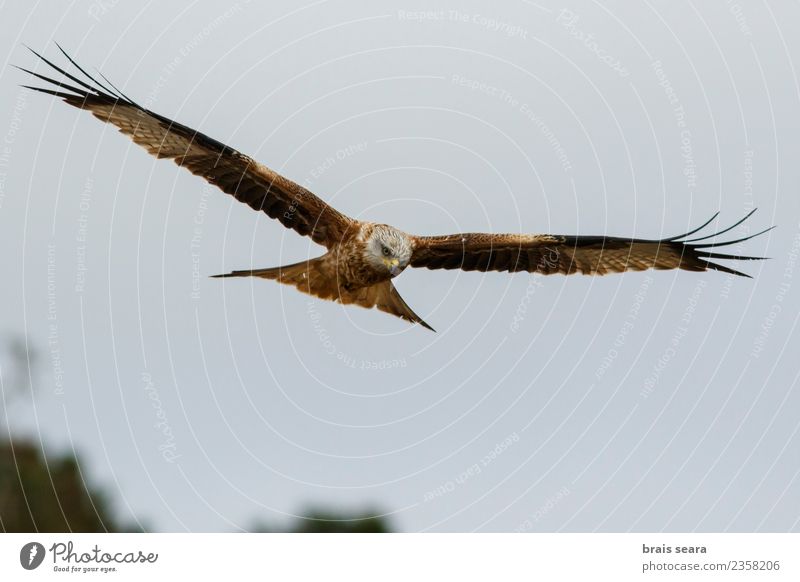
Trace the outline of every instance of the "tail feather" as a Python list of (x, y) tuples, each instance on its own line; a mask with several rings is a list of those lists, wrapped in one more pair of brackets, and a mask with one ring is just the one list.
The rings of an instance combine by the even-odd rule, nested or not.
[(426, 322), (408, 306), (390, 280), (388, 280), (369, 287), (364, 288), (360, 294), (351, 302), (362, 306), (368, 308), (376, 307), (377, 309), (413, 323), (417, 323), (429, 330), (435, 332), (436, 330)]

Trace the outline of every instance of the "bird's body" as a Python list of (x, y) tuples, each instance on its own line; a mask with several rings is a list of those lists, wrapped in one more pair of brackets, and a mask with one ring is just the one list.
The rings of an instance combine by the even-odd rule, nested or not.
[(608, 273), (652, 269), (716, 270), (738, 275), (744, 274), (708, 259), (750, 260), (760, 258), (716, 253), (712, 249), (744, 241), (756, 235), (725, 242), (702, 242), (737, 227), (744, 219), (717, 234), (690, 239), (686, 238), (708, 225), (710, 221), (684, 235), (663, 239), (646, 239), (594, 236), (464, 233), (440, 236), (414, 236), (389, 225), (358, 221), (337, 211), (308, 190), (245, 155), (205, 135), (144, 108), (114, 88), (100, 84), (64, 53), (68, 60), (86, 77), (78, 78), (36, 54), (77, 86), (26, 71), (56, 86), (52, 88), (29, 87), (64, 99), (69, 104), (88, 111), (104, 122), (111, 123), (157, 158), (168, 158), (244, 203), (327, 248), (327, 252), (318, 258), (282, 267), (236, 271), (218, 277), (254, 276), (275, 280), (320, 298), (377, 309), (433, 329), (405, 304), (391, 281), (408, 267), (493, 271), (602, 275)]
[(381, 310), (433, 329), (410, 309), (396, 290), (391, 280), (402, 272), (408, 265), (412, 254), (413, 238), (399, 230), (387, 225), (360, 221), (350, 232), (345, 232), (341, 240), (333, 245), (326, 254), (316, 258), (291, 265), (274, 268), (238, 271), (214, 277), (231, 277), (254, 276), (273, 280), (296, 287), (300, 291), (323, 299), (370, 308), (376, 307)]

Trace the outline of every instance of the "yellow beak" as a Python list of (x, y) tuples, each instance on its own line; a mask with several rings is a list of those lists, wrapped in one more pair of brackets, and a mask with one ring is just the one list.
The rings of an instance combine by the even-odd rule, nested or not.
[(401, 269), (399, 267), (399, 259), (384, 259), (384, 262), (388, 269), (392, 277), (396, 276), (400, 273)]

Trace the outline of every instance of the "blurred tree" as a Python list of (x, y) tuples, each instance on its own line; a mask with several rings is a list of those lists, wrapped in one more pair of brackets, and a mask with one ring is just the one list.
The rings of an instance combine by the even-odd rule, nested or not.
[[(0, 532), (105, 532), (144, 531), (140, 528), (120, 523), (111, 515), (108, 499), (105, 494), (87, 485), (77, 457), (69, 453), (56, 456), (46, 454), (42, 444), (11, 437), (8, 426), (0, 432)], [(375, 511), (353, 513), (314, 507), (286, 526), (278, 527), (260, 522), (251, 530), (257, 532), (383, 533), (392, 531), (387, 519)], [(33, 364), (37, 359), (26, 340), (17, 337), (5, 342), (1, 349), (0, 370), (0, 428), (6, 417), (10, 400), (20, 398), (32, 390)]]
[[(33, 396), (32, 372), (35, 368), (39, 360), (39, 355), (37, 351), (27, 344), (26, 338), (15, 335), (5, 337), (2, 343), (2, 350), (0, 350), (0, 405), (6, 413), (10, 404), (16, 399), (20, 399), (26, 394)], [(5, 420), (5, 414), (0, 417), (0, 424)]]
[(86, 487), (77, 459), (69, 454), (53, 460), (44, 458), (38, 447), (29, 442), (9, 441), (0, 443), (0, 528), (7, 532), (108, 532), (121, 531), (110, 515), (107, 502), (103, 495)]
[(293, 531), (305, 533), (389, 533), (391, 529), (387, 519), (370, 511), (355, 515), (318, 508), (306, 512), (303, 517), (296, 520)]
[(287, 526), (279, 527), (258, 521), (250, 531), (258, 532), (325, 533), (388, 533), (392, 531), (390, 524), (386, 518), (373, 511), (365, 511), (357, 514), (315, 507), (306, 511), (302, 517), (297, 518)]
[[(22, 439), (12, 439), (7, 426), (5, 435), (0, 434), (0, 530), (7, 532), (76, 532), (131, 531), (130, 527), (122, 527), (111, 517), (106, 496), (87, 487), (77, 458), (69, 453), (53, 458), (46, 457), (40, 445)], [(33, 367), (37, 359), (24, 338), (13, 337), (3, 345), (7, 363), (0, 368), (0, 381), (4, 398), (0, 402), (3, 409), (0, 421), (5, 419), (10, 401), (32, 390)]]

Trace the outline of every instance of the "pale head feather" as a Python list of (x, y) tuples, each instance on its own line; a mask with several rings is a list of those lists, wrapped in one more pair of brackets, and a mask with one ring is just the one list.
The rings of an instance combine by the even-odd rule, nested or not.
[(410, 261), (412, 253), (412, 241), (405, 233), (388, 225), (374, 224), (365, 238), (365, 258), (378, 269), (390, 269), (393, 265), (400, 270), (404, 269)]

